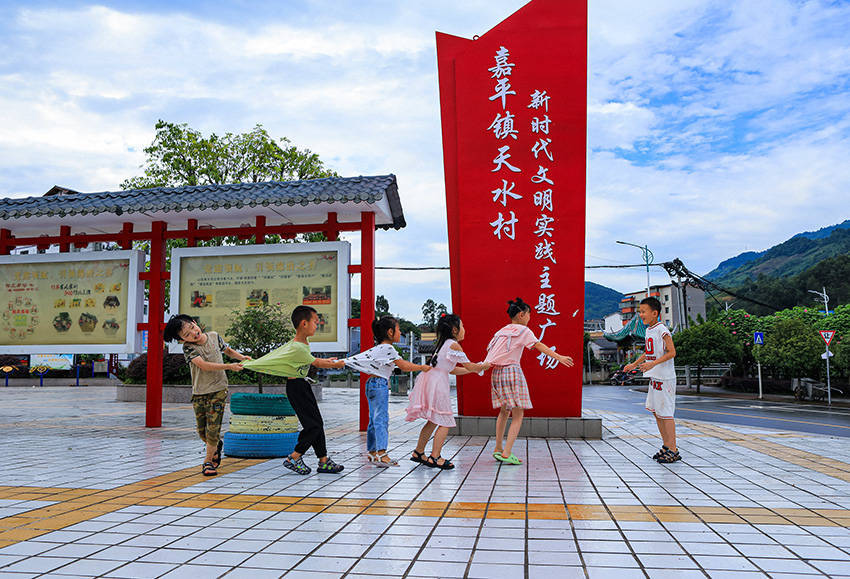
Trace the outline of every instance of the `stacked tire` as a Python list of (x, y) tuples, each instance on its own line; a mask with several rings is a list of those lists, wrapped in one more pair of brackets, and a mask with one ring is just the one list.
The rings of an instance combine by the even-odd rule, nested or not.
[(241, 393), (234, 393), (231, 397), (231, 418), (229, 431), (223, 437), (223, 451), (226, 456), (242, 458), (278, 458), (287, 456), (293, 452), (298, 437), (299, 423), (286, 395)]

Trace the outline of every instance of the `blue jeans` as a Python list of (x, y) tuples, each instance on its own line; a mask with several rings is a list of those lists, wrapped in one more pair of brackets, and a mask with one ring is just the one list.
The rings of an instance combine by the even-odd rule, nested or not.
[(366, 383), (365, 387), (366, 397), (368, 401), (370, 421), (367, 430), (367, 451), (372, 452), (379, 450), (386, 450), (388, 445), (388, 381), (384, 378), (372, 376)]

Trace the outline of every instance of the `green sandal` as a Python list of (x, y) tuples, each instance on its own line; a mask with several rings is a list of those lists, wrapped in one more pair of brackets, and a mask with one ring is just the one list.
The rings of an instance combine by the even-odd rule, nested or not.
[(501, 460), (501, 457), (502, 451), (494, 451), (492, 455), (496, 460)]
[(512, 453), (509, 457), (504, 457), (500, 454), (496, 456), (497, 460), (507, 464), (518, 465), (522, 464), (520, 460)]

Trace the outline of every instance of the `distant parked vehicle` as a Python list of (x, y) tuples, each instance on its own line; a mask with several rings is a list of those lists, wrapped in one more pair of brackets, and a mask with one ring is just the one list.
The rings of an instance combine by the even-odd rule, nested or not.
[(629, 372), (624, 371), (624, 369), (622, 368), (610, 376), (610, 384), (621, 386), (633, 384), (634, 379), (639, 372), (639, 370), (635, 369)]
[[(793, 390), (796, 401), (803, 401), (807, 399), (814, 401), (821, 401), (827, 398), (827, 385), (809, 378), (801, 378), (797, 383)], [(831, 390), (833, 395), (843, 395), (843, 391), (832, 386)]]

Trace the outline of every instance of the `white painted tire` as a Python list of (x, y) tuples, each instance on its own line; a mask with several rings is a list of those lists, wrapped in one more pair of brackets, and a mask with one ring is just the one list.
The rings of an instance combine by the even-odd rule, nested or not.
[(241, 415), (235, 414), (231, 416), (229, 432), (245, 434), (258, 434), (287, 433), (296, 432), (300, 429), (298, 419), (294, 416)]

